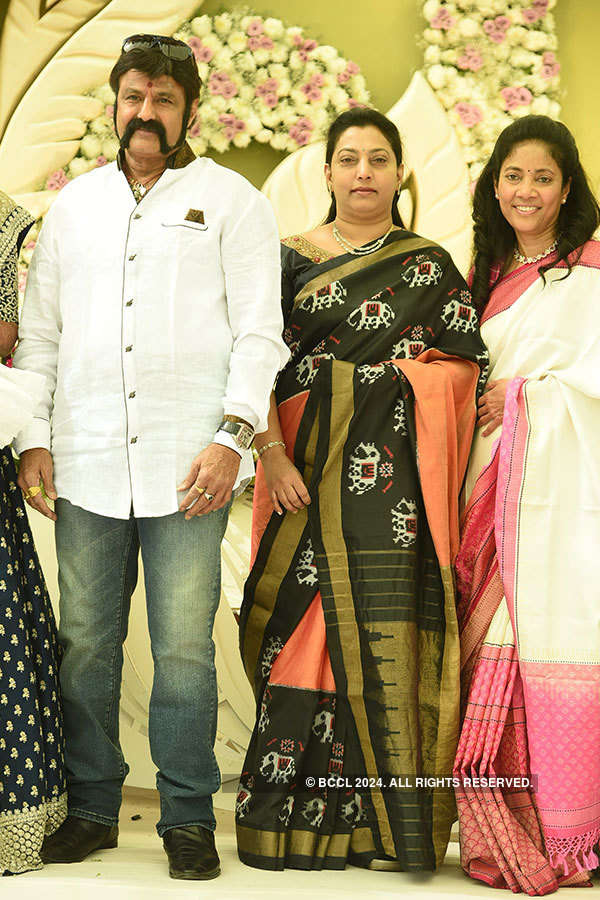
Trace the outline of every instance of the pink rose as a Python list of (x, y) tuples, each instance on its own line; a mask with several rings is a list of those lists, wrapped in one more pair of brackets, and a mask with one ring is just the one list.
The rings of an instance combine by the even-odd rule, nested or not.
[(229, 77), (225, 72), (219, 71), (211, 73), (208, 84), (209, 92), (214, 95), (221, 95), (227, 99), (230, 99), (238, 94), (238, 87)]
[(264, 29), (262, 22), (258, 19), (255, 19), (251, 22), (250, 22), (245, 32), (250, 36), (257, 36), (263, 33)]
[(300, 41), (299, 48), (299, 52), (300, 58), (304, 61), (308, 61), (310, 53), (317, 47), (317, 42), (314, 40), (307, 40)]
[(295, 124), (290, 127), (289, 132), (291, 138), (300, 146), (307, 144), (310, 141), (314, 127), (313, 123), (306, 117), (302, 117), (297, 120)]
[(105, 115), (109, 118), (113, 119), (112, 118), (114, 114), (114, 107), (113, 103), (105, 106)]
[(200, 38), (193, 36), (189, 38), (188, 43), (191, 48), (192, 48), (196, 61), (208, 63), (213, 58), (214, 54), (213, 50), (207, 46), (203, 44)]
[(472, 128), (483, 119), (483, 114), (479, 106), (462, 101), (455, 104), (454, 109), (460, 117), (462, 124), (468, 128)]
[(541, 71), (542, 77), (549, 79), (559, 74), (560, 69), (560, 65), (556, 59), (554, 52), (544, 52), (542, 59), (542, 69)]
[(444, 30), (449, 30), (454, 25), (455, 21), (448, 11), (444, 6), (440, 6), (435, 16), (431, 21), (431, 27), (435, 29)]
[(96, 163), (97, 167), (101, 167), (107, 164), (108, 162), (107, 158), (102, 154), (101, 154), (96, 158)]
[(309, 82), (301, 86), (301, 89), (304, 94), (309, 102), (315, 102), (321, 99), (322, 95), (322, 92), (318, 86), (314, 84)]
[(350, 75), (347, 70), (345, 70), (337, 75), (337, 80), (339, 84), (344, 84), (348, 82), (350, 78)]
[(58, 169), (48, 177), (45, 186), (47, 190), (58, 191), (62, 189), (69, 181), (63, 169)]
[(351, 75), (355, 75), (360, 73), (360, 68), (358, 64), (352, 61), (348, 61), (346, 68), (346, 71)]
[(348, 107), (351, 108), (355, 108), (359, 107), (362, 108), (366, 108), (366, 104), (362, 103), (358, 101), (354, 98), (349, 98), (348, 103)]
[(189, 133), (190, 137), (195, 138), (199, 137), (201, 133), (202, 129), (200, 120), (194, 119), (193, 123), (189, 129)]
[(244, 131), (246, 127), (245, 122), (236, 118), (233, 114), (223, 114), (219, 116), (219, 120), (223, 125), (223, 132), (227, 140), (231, 141), (235, 136), (235, 135)]
[(505, 40), (506, 32), (510, 25), (510, 20), (505, 16), (498, 16), (494, 19), (488, 19), (484, 21), (483, 26), (485, 32), (492, 41), (499, 44)]
[(468, 45), (465, 49), (464, 54), (458, 59), (457, 63), (458, 67), (464, 70), (478, 71), (483, 65), (483, 59), (479, 51), (473, 45)]
[(533, 98), (531, 92), (525, 87), (514, 86), (503, 88), (500, 93), (504, 100), (506, 110), (509, 111), (520, 106), (529, 105)]

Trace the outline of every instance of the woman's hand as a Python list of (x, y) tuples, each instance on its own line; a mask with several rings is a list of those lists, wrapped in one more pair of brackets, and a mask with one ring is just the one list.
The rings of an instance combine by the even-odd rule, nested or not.
[(288, 457), (282, 447), (272, 447), (265, 451), (261, 458), (267, 486), (274, 507), (279, 516), (283, 512), (282, 507), (291, 512), (296, 513), (311, 502), (311, 498), (300, 473)]
[(496, 381), (488, 382), (485, 391), (478, 402), (478, 410), (477, 427), (482, 427), (487, 426), (481, 436), (486, 436), (490, 434), (498, 427), (502, 425), (506, 392), (510, 379), (503, 379)]

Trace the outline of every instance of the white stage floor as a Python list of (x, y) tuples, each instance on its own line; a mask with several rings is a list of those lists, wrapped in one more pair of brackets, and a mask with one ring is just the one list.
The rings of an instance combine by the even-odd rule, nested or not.
[[(299, 872), (291, 869), (281, 873), (267, 872), (247, 867), (240, 862), (237, 856), (232, 812), (218, 810), (217, 843), (222, 865), (222, 876), (209, 882), (183, 882), (170, 879), (162, 844), (154, 829), (158, 806), (152, 791), (128, 790), (121, 817), (119, 849), (101, 851), (80, 864), (47, 866), (41, 871), (0, 879), (0, 898), (24, 900), (151, 900), (164, 897), (173, 900), (198, 894), (218, 900), (237, 900), (242, 897), (255, 898), (329, 898), (366, 897), (381, 898), (402, 894), (403, 898), (417, 897), (421, 900), (446, 896), (486, 897), (490, 900), (509, 895), (475, 883), (464, 876), (458, 864), (458, 845), (452, 841), (442, 870), (434, 875), (409, 875), (404, 873), (371, 871), (350, 867), (341, 872)], [(131, 821), (131, 815), (142, 815), (141, 820)], [(592, 888), (600, 893), (600, 883)]]

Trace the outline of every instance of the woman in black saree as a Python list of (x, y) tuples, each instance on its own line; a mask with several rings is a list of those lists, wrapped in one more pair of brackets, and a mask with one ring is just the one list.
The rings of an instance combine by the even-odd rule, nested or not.
[(259, 455), (253, 527), (255, 559), (246, 587), (240, 622), (242, 656), (257, 699), (257, 720), (244, 765), (236, 807), (238, 846), (241, 861), (260, 868), (342, 868), (349, 862), (368, 867), (375, 859), (394, 859), (402, 870), (432, 870), (443, 861), (454, 813), (451, 784), (438, 791), (418, 780), (451, 774), (458, 733), (459, 697), (459, 652), (452, 570), (458, 543), (458, 494), (465, 470), (475, 416), (477, 387), (487, 360), (468, 289), (445, 249), (402, 228), (396, 204), (402, 173), (401, 141), (394, 124), (371, 109), (356, 109), (341, 115), (329, 130), (325, 174), (334, 196), (326, 225), (284, 241), (282, 251), (285, 336), (293, 356), (280, 374), (272, 400), (268, 431), (255, 438)]

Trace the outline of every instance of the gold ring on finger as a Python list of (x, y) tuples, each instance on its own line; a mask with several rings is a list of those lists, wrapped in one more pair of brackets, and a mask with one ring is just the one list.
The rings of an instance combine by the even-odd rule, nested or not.
[(210, 493), (206, 492), (204, 494), (205, 499), (210, 503), (214, 498), (214, 495)]
[(198, 485), (194, 484), (195, 491), (196, 489), (199, 495), (201, 495), (205, 493), (206, 489), (205, 487), (200, 488)]
[(41, 492), (41, 487), (38, 485), (32, 485), (25, 493), (25, 499), (31, 499)]

